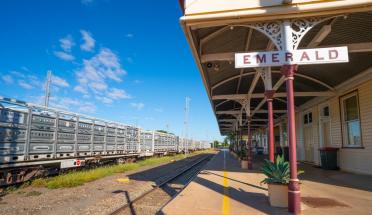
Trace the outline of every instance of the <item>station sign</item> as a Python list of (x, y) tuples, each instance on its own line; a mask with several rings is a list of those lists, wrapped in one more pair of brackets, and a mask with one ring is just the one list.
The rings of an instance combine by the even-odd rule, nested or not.
[(235, 53), (235, 68), (263, 67), (274, 66), (281, 66), (287, 64), (296, 64), (300, 65), (313, 64), (317, 64), (340, 63), (349, 62), (348, 51), (347, 45), (340, 47), (321, 48), (311, 49), (304, 49), (294, 50), (290, 52), (280, 51), (257, 52), (241, 53)]

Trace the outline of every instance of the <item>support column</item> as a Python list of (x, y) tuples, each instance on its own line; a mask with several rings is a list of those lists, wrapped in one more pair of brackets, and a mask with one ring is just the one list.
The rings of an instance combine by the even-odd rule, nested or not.
[(282, 74), (286, 77), (287, 104), (288, 126), (288, 135), (289, 149), (290, 171), (290, 179), (288, 187), (288, 209), (290, 213), (299, 214), (301, 211), (301, 203), (300, 188), (299, 181), (297, 177), (297, 167), (296, 144), (295, 118), (294, 99), (294, 93), (293, 84), (294, 76), (296, 65), (283, 65), (281, 70)]
[(268, 136), (269, 160), (273, 162), (274, 162), (274, 128), (273, 109), (273, 98), (275, 91), (273, 90), (266, 90), (265, 93), (265, 97), (267, 102), (268, 108)]
[(251, 170), (253, 169), (253, 160), (252, 143), (252, 138), (251, 121), (251, 117), (248, 117), (248, 126), (247, 139), (248, 153), (247, 151), (248, 163), (248, 169)]

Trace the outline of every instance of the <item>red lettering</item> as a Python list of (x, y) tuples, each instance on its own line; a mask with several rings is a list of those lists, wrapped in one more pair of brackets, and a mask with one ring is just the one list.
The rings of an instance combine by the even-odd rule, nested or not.
[(293, 54), (289, 52), (286, 52), (285, 55), (285, 61), (288, 62), (292, 62), (293, 60)]
[(249, 62), (250, 58), (249, 60), (250, 56), (251, 55), (245, 55), (244, 54), (243, 59), (244, 64), (251, 64), (250, 60)]
[(272, 62), (279, 62), (279, 61), (278, 57), (279, 53), (273, 53), (272, 56)]
[(329, 50), (329, 58), (330, 60), (335, 59), (339, 58), (338, 57), (338, 51), (336, 50)]
[(260, 63), (266, 63), (266, 54), (262, 54), (262, 56), (261, 58), (259, 54), (257, 54), (256, 59), (257, 64)]
[(300, 61), (304, 61), (302, 60), (306, 58), (306, 60), (310, 61), (310, 59), (306, 51), (305, 50), (302, 54), (301, 59), (300, 57)]
[(324, 60), (324, 57), (320, 57), (318, 51), (315, 51), (316, 59), (317, 60)]

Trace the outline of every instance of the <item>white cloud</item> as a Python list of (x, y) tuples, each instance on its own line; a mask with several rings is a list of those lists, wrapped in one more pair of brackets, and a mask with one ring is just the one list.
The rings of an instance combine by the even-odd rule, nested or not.
[[(70, 97), (51, 96), (49, 102), (49, 106), (52, 107), (59, 109), (67, 110), (72, 111), (76, 111), (80, 113), (87, 114), (91, 114), (96, 112), (97, 108), (93, 103), (87, 101), (76, 99), (68, 98)], [(43, 95), (41, 96), (35, 96), (31, 98), (32, 102), (37, 103), (35, 104), (43, 105), (44, 103), (44, 97)]]
[(25, 75), (23, 73), (16, 71), (10, 71), (11, 74), (18, 77), (19, 78), (25, 78)]
[(34, 87), (38, 88), (42, 88), (44, 87), (44, 83), (39, 80), (38, 77), (37, 77), (33, 75), (28, 75), (27, 78), (27, 83), (33, 86)]
[(134, 108), (138, 110), (142, 110), (143, 109), (145, 105), (142, 103), (130, 103), (130, 105)]
[(78, 111), (82, 113), (86, 113), (88, 114), (95, 113), (97, 109), (95, 105), (91, 103), (85, 103), (85, 104), (79, 107)]
[(94, 92), (99, 93), (103, 93), (101, 92), (107, 90), (108, 87), (106, 83), (104, 82), (93, 82), (89, 84), (90, 87)]
[(107, 96), (113, 99), (129, 99), (132, 97), (124, 91), (125, 90), (114, 88), (112, 88), (107, 94)]
[(134, 80), (133, 83), (136, 84), (140, 84), (144, 82), (140, 80), (139, 80)]
[(72, 55), (68, 53), (61, 51), (54, 51), (54, 55), (59, 58), (66, 61), (71, 61), (75, 59), (76, 58)]
[(83, 60), (83, 67), (76, 71), (76, 76), (79, 84), (75, 86), (74, 90), (81, 93), (85, 95), (89, 94), (90, 92), (103, 103), (111, 103), (115, 100), (132, 98), (124, 90), (116, 88), (109, 88), (110, 81), (118, 82), (122, 82), (122, 77), (127, 73), (122, 67), (119, 59), (116, 54), (107, 48), (102, 48), (100, 52), (92, 57), (93, 58)]
[(25, 71), (30, 71), (26, 66), (22, 66), (21, 69)]
[(59, 40), (60, 44), (60, 47), (66, 52), (71, 52), (72, 47), (75, 45), (75, 44), (71, 35), (67, 35), (66, 37), (62, 38)]
[(124, 36), (128, 38), (133, 38), (134, 36), (134, 34), (130, 33), (129, 33)]
[(78, 112), (85, 113), (92, 113), (96, 112), (96, 106), (92, 103), (84, 101), (82, 101), (78, 99), (73, 99), (66, 97), (62, 97), (54, 96), (50, 98), (50, 105), (51, 107), (55, 107), (61, 109), (65, 109), (69, 110), (77, 108)]
[(88, 95), (88, 90), (86, 88), (82, 88), (84, 87), (77, 85), (79, 86), (75, 86), (74, 89), (76, 91), (86, 95), (87, 93)]
[(81, 30), (82, 38), (84, 41), (84, 43), (80, 45), (80, 48), (84, 51), (92, 51), (94, 49), (95, 43), (95, 39), (91, 36), (90, 32), (83, 30)]
[(33, 86), (30, 84), (29, 84), (23, 80), (19, 80), (18, 83), (19, 86), (23, 88), (28, 90), (33, 89)]
[(117, 55), (107, 48), (102, 48), (100, 52), (91, 58), (87, 60), (83, 60), (83, 68), (76, 73), (78, 77), (79, 83), (86, 84), (92, 81), (95, 82), (103, 82), (107, 79), (113, 80), (117, 82), (121, 82), (122, 81), (121, 77), (127, 73), (122, 67), (118, 58)]
[(53, 84), (60, 87), (69, 87), (69, 83), (65, 80), (60, 77), (53, 75), (51, 81), (52, 79), (52, 84)]
[(96, 98), (103, 103), (108, 104), (112, 104), (113, 102), (112, 98), (111, 100), (110, 98), (97, 96)]
[(14, 81), (11, 75), (3, 75), (2, 78), (3, 81), (8, 84), (12, 84)]

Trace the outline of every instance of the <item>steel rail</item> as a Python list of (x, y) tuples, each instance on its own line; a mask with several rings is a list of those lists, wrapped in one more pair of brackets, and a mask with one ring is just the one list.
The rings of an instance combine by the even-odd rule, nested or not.
[[(110, 215), (115, 215), (119, 214), (124, 210), (129, 207), (130, 207), (136, 202), (153, 192), (158, 189), (183, 175), (186, 173), (187, 173), (192, 169), (204, 161), (213, 157), (215, 155), (209, 155), (205, 157), (200, 159), (194, 163), (178, 173), (170, 177), (163, 182), (162, 182), (158, 185), (154, 186), (152, 189), (145, 192), (134, 199), (129, 201), (129, 202), (121, 206), (117, 209), (109, 214)], [(188, 185), (190, 181), (194, 178), (194, 176), (198, 174), (201, 170), (199, 170), (195, 172), (197, 173), (187, 178), (188, 181), (183, 188)]]

